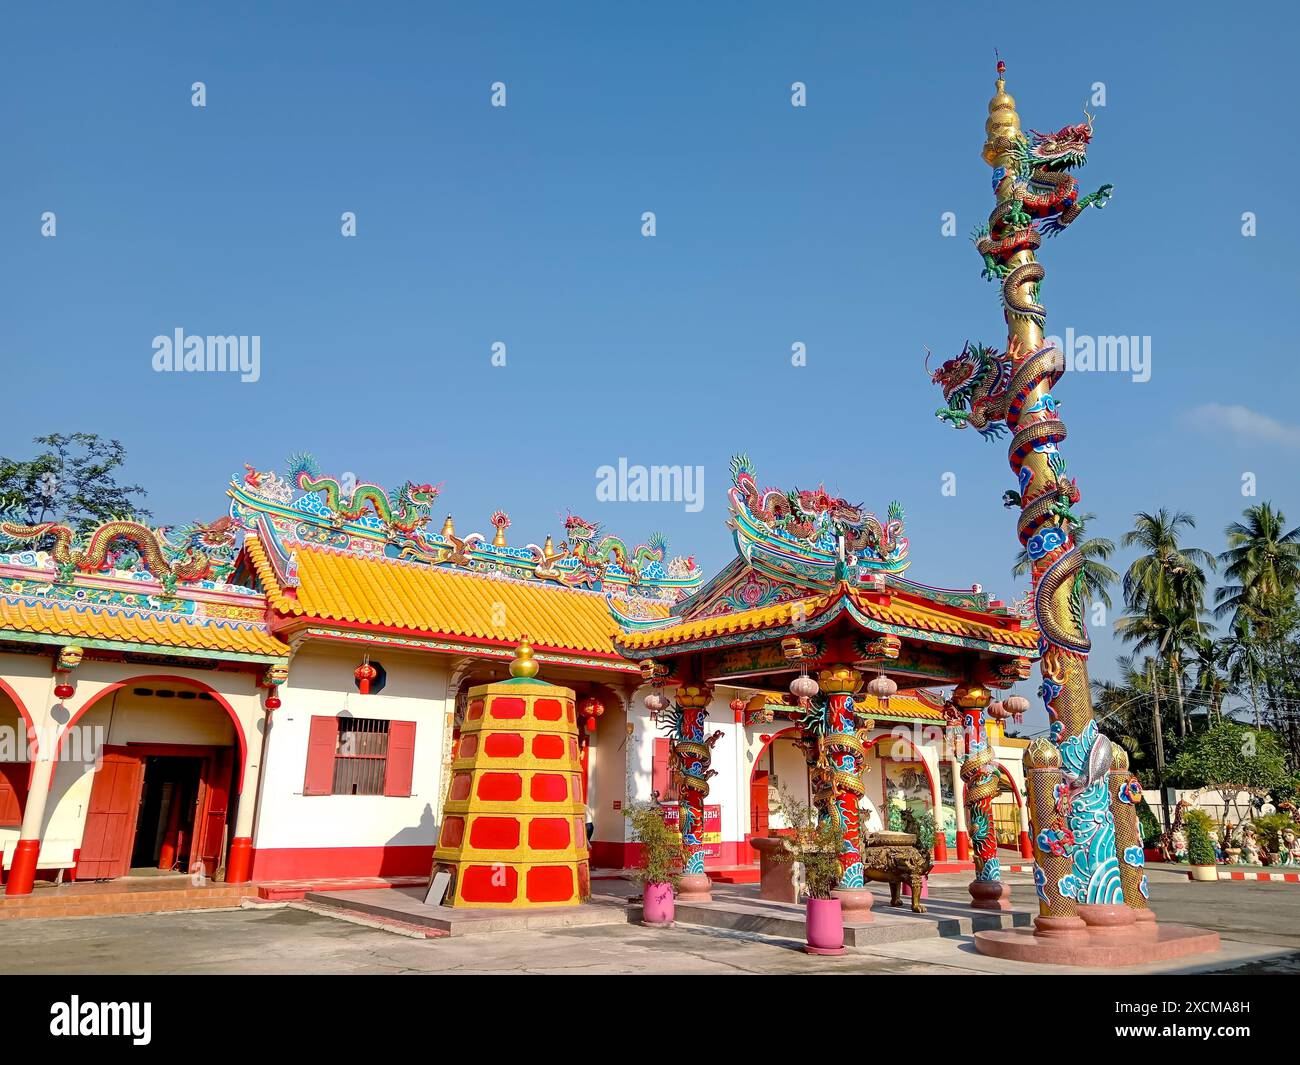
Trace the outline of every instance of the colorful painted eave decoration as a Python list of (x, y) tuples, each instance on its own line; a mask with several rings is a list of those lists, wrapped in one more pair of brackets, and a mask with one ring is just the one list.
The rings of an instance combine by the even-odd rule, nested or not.
[(83, 539), (55, 522), (25, 527), (13, 522), (0, 523), (0, 534), (11, 544), (31, 543), (33, 547), (0, 554), (0, 638), (16, 641), (50, 643), (76, 641), (81, 645), (132, 651), (171, 651), (182, 654), (205, 652), (233, 659), (283, 659), (289, 648), (270, 633), (266, 625), (266, 598), (254, 589), (227, 582), (236, 558), (233, 531), (224, 517), (208, 525), (197, 523), (175, 533), (129, 521), (104, 522)]
[(323, 476), (310, 455), (292, 457), (286, 478), (246, 465), (243, 477), (234, 477), (228, 490), (231, 520), (246, 531), (256, 529), (259, 517), (268, 521), (286, 552), (281, 578), (292, 579), (287, 567), (297, 545), (311, 545), (436, 567), (598, 592), (628, 603), (643, 599), (671, 605), (696, 591), (704, 578), (692, 558), (669, 558), (663, 537), (653, 535), (647, 543), (632, 547), (572, 513), (564, 521), (565, 540), (514, 547), (506, 545), (509, 517), (499, 510), (491, 516), (492, 538), (480, 533), (458, 536), (449, 516), (436, 534), (429, 527), (432, 505), (441, 490), (435, 485), (409, 482), (390, 492), (372, 483)]

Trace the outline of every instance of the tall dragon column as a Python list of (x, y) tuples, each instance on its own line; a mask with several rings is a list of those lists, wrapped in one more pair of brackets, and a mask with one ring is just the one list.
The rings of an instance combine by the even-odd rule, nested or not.
[[(1113, 931), (1125, 921), (1113, 904), (1124, 903), (1109, 798), (1110, 742), (1100, 735), (1092, 711), (1087, 665), (1090, 641), (1084, 626), (1076, 582), (1084, 561), (1075, 543), (1069, 503), (1078, 500), (1077, 487), (1064, 481), (1065, 463), (1059, 447), (1067, 436), (1052, 389), (1064, 372), (1064, 356), (1044, 341), (1045, 310), (1038, 301), (1038, 288), (1045, 275), (1033, 252), (1038, 239), (1023, 239), (1005, 259), (1002, 290), (1008, 330), (1011, 379), (1005, 419), (1012, 435), (1008, 459), (1018, 479), (1022, 507), (1017, 531), (1032, 563), (1033, 605), (1040, 633), (1042, 695), (1049, 715), (1051, 739), (1059, 749), (1063, 779), (1068, 788), (1063, 807), (1070, 839), (1071, 868), (1054, 887), (1062, 896), (1076, 900), (1080, 916), (1099, 931)], [(1037, 237), (1023, 211), (1024, 188), (1020, 152), (1023, 139), (1014, 100), (1005, 90), (1004, 67), (1000, 62), (995, 94), (989, 103), (983, 159), (993, 168), (997, 205), (990, 216), (990, 239), (1013, 238), (1028, 231)]]
[(993, 801), (1001, 790), (1001, 784), (987, 733), (985, 715), (992, 697), (990, 690), (982, 684), (967, 681), (955, 687), (951, 700), (961, 719), (967, 753), (962, 763), (960, 773), (964, 787), (966, 817), (977, 877), (968, 886), (974, 908), (1002, 910), (1011, 908), (1009, 886), (1002, 881), (993, 816)]
[(675, 706), (669, 720), (670, 738), (670, 763), (676, 779), (679, 802), (679, 823), (683, 852), (683, 874), (679, 881), (677, 897), (684, 901), (711, 901), (711, 883), (705, 872), (703, 831), (705, 802), (710, 790), (709, 780), (717, 773), (710, 768), (712, 747), (723, 733), (706, 736), (707, 710), (713, 694), (711, 687), (700, 684), (682, 684), (677, 689)]
[(866, 769), (866, 753), (859, 730), (868, 726), (853, 699), (864, 683), (862, 674), (849, 665), (834, 664), (821, 669), (817, 679), (825, 703), (824, 726), (819, 739), (817, 767), (813, 776), (817, 804), (823, 816), (834, 819), (841, 838), (841, 879), (835, 894), (841, 901), (844, 910), (858, 921), (868, 920), (873, 898), (865, 885), (859, 805), (866, 790), (862, 779)]

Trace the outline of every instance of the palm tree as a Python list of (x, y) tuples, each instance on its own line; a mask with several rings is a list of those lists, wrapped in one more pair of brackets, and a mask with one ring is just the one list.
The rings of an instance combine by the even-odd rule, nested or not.
[(1192, 692), (1193, 702), (1204, 707), (1207, 715), (1207, 722), (1222, 718), (1222, 702), (1229, 685), (1220, 670), (1225, 651), (1225, 644), (1208, 636), (1198, 635), (1190, 644), (1191, 657), (1189, 663), (1195, 671)]
[(1181, 529), (1196, 527), (1192, 515), (1160, 509), (1154, 513), (1138, 512), (1133, 529), (1122, 537), (1122, 547), (1139, 547), (1144, 552), (1131, 563), (1123, 579), (1123, 590), (1129, 613), (1116, 626), (1126, 639), (1138, 641), (1138, 649), (1151, 649), (1170, 662), (1175, 684), (1180, 738), (1187, 735), (1187, 721), (1182, 689), (1183, 652), (1201, 635), (1201, 620), (1208, 569), (1215, 569), (1215, 558), (1203, 549), (1183, 546), (1179, 540)]
[(1229, 633), (1221, 642), (1222, 660), (1228, 671), (1228, 681), (1237, 689), (1245, 687), (1248, 692), (1254, 715), (1255, 728), (1262, 727), (1258, 694), (1258, 680), (1265, 668), (1261, 645), (1252, 632), (1248, 619), (1244, 616), (1235, 619)]
[(1203, 598), (1206, 581), (1205, 569), (1215, 570), (1215, 558), (1203, 549), (1183, 546), (1179, 541), (1180, 529), (1195, 527), (1195, 518), (1184, 512), (1171, 512), (1162, 508), (1155, 513), (1141, 512), (1136, 515), (1134, 528), (1122, 537), (1122, 547), (1138, 547), (1144, 552), (1130, 565), (1123, 579), (1123, 591), (1129, 610), (1145, 609), (1149, 605), (1160, 608), (1199, 603)]
[(1286, 619), (1293, 614), (1300, 582), (1300, 526), (1287, 531), (1285, 514), (1266, 501), (1246, 508), (1240, 521), (1231, 522), (1225, 530), (1228, 547), (1218, 558), (1225, 564), (1225, 576), (1230, 581), (1215, 592), (1215, 617), (1233, 616), (1232, 646), (1239, 673), (1243, 671), (1250, 684), (1257, 724), (1260, 719), (1256, 687), (1257, 679), (1263, 678), (1273, 723), (1289, 725), (1288, 734), (1294, 731), (1282, 692), (1296, 685), (1294, 655), (1287, 652), (1288, 635), (1294, 625)]
[(1167, 668), (1174, 684), (1179, 736), (1184, 738), (1187, 733), (1187, 719), (1183, 689), (1183, 665), (1202, 636), (1200, 612), (1186, 611), (1178, 606), (1169, 609), (1149, 608), (1143, 611), (1132, 611), (1116, 621), (1116, 630), (1126, 642), (1134, 643), (1134, 652), (1154, 652), (1153, 671), (1162, 663)]
[(1266, 501), (1246, 508), (1243, 514), (1245, 520), (1231, 522), (1224, 531), (1229, 547), (1217, 557), (1225, 564), (1224, 576), (1233, 582), (1218, 589), (1215, 594), (1215, 616), (1222, 618), (1230, 613), (1253, 618), (1272, 615), (1279, 604), (1293, 601), (1300, 583), (1300, 526), (1284, 533), (1286, 515)]
[[(1092, 601), (1101, 602), (1108, 611), (1114, 608), (1108, 587), (1119, 580), (1119, 573), (1105, 563), (1115, 552), (1116, 546), (1112, 540), (1104, 538), (1086, 538), (1086, 523), (1094, 519), (1095, 515), (1089, 512), (1079, 516), (1074, 532), (1076, 548), (1083, 557), (1084, 564), (1080, 572), (1084, 612)], [(1023, 547), (1016, 557), (1012, 572), (1014, 576), (1022, 577), (1032, 573), (1032, 562)]]

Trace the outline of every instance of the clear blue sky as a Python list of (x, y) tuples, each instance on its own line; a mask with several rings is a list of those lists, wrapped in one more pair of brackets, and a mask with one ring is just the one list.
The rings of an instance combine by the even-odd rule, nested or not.
[[(1065, 449), (1098, 534), (1119, 538), (1137, 509), (1167, 506), (1194, 512), (1202, 545), (1220, 550), (1222, 527), (1242, 510), (1241, 474), (1299, 522), (1296, 340), (1295, 15), (1289, 6), (1135, 5), (1104, 11), (994, 4), (619, 4), (356, 4), (328, 14), (317, 4), (166, 6), (8, 5), (0, 38), (5, 174), (0, 181), (0, 339), (6, 387), (0, 453), (23, 454), (35, 433), (83, 430), (119, 437), (160, 521), (217, 516), (229, 474), (310, 449), (327, 469), (381, 481), (446, 481), (440, 503), (467, 532), (500, 506), (513, 515), (512, 543), (541, 540), (570, 508), (635, 542), (658, 530), (712, 572), (732, 555), (725, 520), (728, 455), (747, 450), (766, 484), (827, 487), (879, 510), (895, 497), (906, 505), (916, 580), (1013, 594), (1014, 515), (999, 505), (1012, 480), (1003, 445), (946, 429), (932, 417), (940, 397), (922, 372), (922, 344), (949, 356), (969, 337), (1002, 344), (999, 302), (965, 236), (990, 210), (989, 171), (979, 156), (997, 46), (1027, 128), (1075, 123), (1094, 82), (1106, 84), (1084, 187), (1114, 182), (1115, 200), (1043, 249), (1050, 331), (1151, 336), (1152, 380), (1141, 385), (1120, 374), (1072, 374), (1057, 390), (1071, 434)], [(262, 337), (260, 382), (152, 372), (153, 336), (185, 331)], [(702, 464), (706, 506), (595, 502), (595, 468), (623, 457), (638, 464)], [(1094, 673), (1110, 673), (1115, 644), (1099, 630)], [(341, 212), (357, 212), (359, 237), (340, 237)], [(494, 81), (507, 83), (508, 108), (488, 106)], [(807, 83), (808, 107), (790, 107), (791, 82)], [(489, 366), (492, 342), (508, 344), (508, 367)], [(41, 238), (42, 212), (57, 213), (58, 237)], [(206, 82), (207, 108), (191, 107), (191, 83)], [(790, 367), (793, 342), (807, 344), (808, 367)], [(657, 213), (658, 236), (641, 237), (642, 212)], [(1241, 236), (1242, 212), (1257, 213), (1258, 237)], [(940, 235), (944, 211), (956, 212), (958, 237)], [(958, 475), (956, 497), (940, 494), (944, 471)]]

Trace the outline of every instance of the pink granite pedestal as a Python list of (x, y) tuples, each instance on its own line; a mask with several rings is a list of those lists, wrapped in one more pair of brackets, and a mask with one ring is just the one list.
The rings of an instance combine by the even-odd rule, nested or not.
[(1186, 956), (1217, 951), (1220, 945), (1219, 934), (1190, 926), (1174, 924), (1158, 925), (1153, 911), (1132, 909), (1122, 905), (1080, 905), (1078, 917), (1037, 917), (1035, 930), (1015, 929), (978, 932), (974, 937), (976, 948), (982, 954), (1007, 960), (1048, 964), (1112, 968), (1169, 960)]
[(711, 890), (711, 882), (708, 876), (703, 874), (688, 874), (680, 877), (677, 888), (677, 900), (683, 902), (707, 902), (712, 901)]

